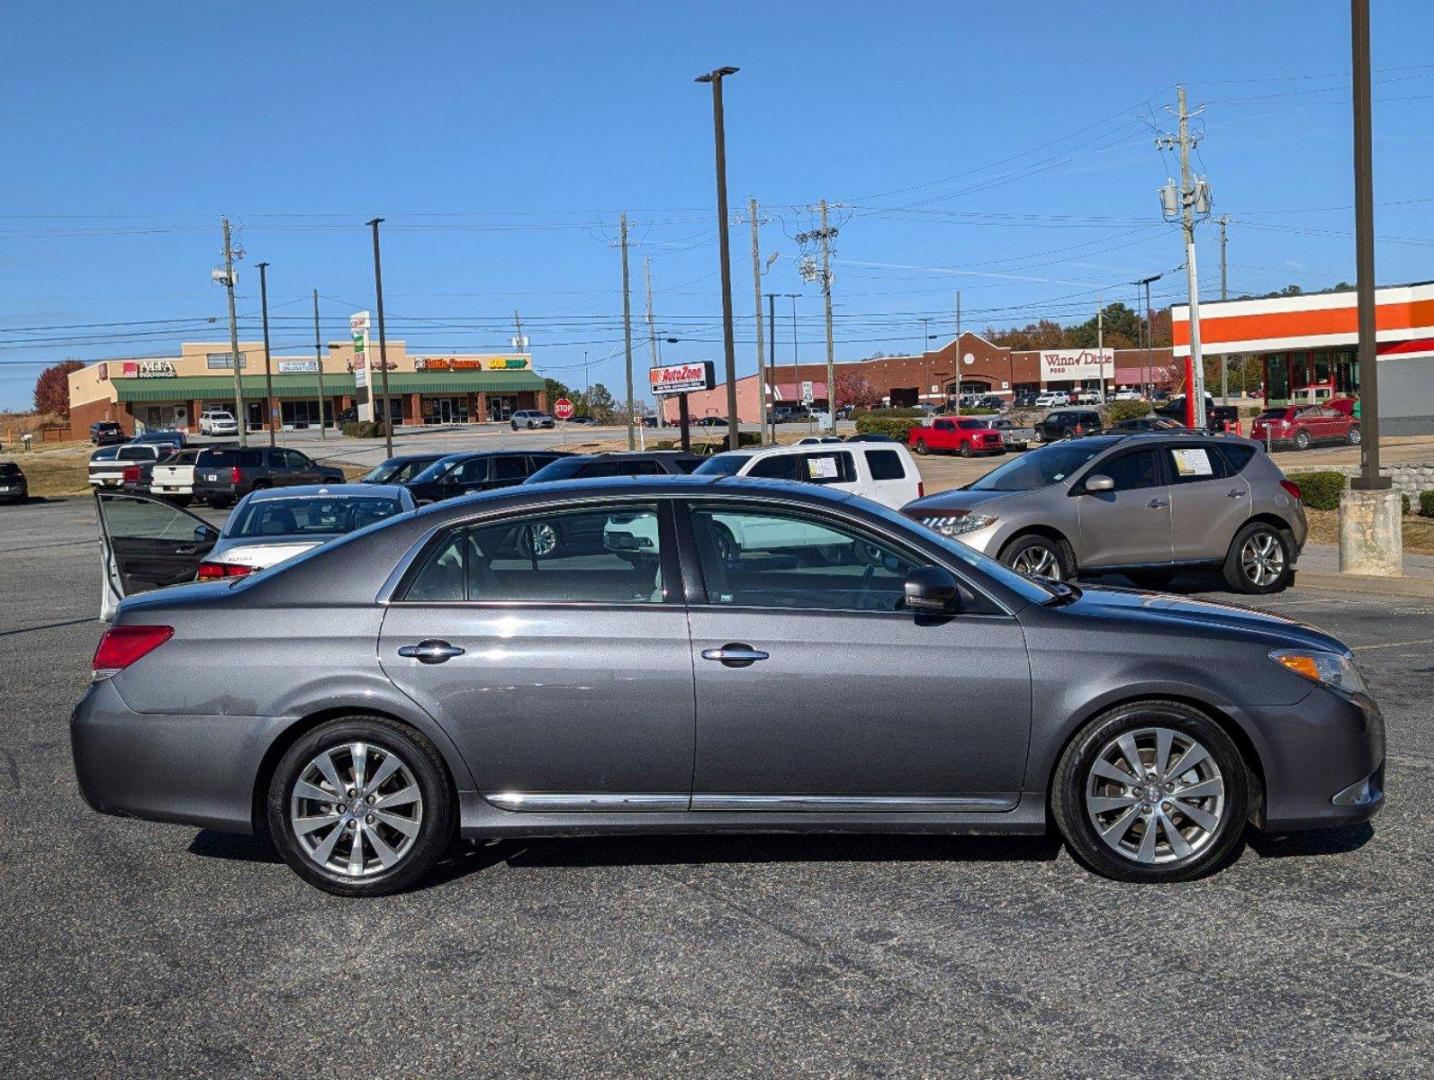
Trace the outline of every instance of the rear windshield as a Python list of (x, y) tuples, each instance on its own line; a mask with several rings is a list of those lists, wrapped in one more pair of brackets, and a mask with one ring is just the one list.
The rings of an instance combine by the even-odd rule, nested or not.
[(370, 525), (402, 512), (402, 507), (397, 499), (375, 496), (337, 498), (301, 497), (252, 501), (239, 512), (225, 530), (226, 537), (340, 535)]
[(987, 491), (1018, 491), (1035, 490), (1065, 480), (1093, 458), (1120, 440), (1106, 437), (1090, 437), (1082, 439), (1053, 444), (1024, 454), (1005, 463), (968, 486), (968, 490)]
[(1280, 408), (1268, 408), (1259, 414), (1259, 419), (1280, 419), (1284, 418), (1288, 410), (1286, 407)]
[(0, 464), (0, 478), (11, 479), (15, 479), (21, 476), (21, 469), (14, 463), (4, 462)]
[(208, 467), (231, 468), (237, 466), (253, 467), (262, 464), (261, 451), (256, 449), (225, 448), (201, 450), (195, 464)]
[(716, 455), (699, 465), (693, 472), (698, 475), (736, 475), (750, 458), (746, 455), (730, 453)]

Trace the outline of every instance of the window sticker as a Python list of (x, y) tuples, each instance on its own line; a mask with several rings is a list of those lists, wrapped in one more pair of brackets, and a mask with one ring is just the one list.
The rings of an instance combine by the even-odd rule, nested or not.
[(1178, 476), (1214, 476), (1214, 470), (1206, 448), (1186, 448), (1184, 449), (1173, 449), (1171, 452)]
[(823, 457), (809, 456), (808, 461), (809, 474), (812, 478), (831, 479), (836, 479), (839, 474), (836, 457)]

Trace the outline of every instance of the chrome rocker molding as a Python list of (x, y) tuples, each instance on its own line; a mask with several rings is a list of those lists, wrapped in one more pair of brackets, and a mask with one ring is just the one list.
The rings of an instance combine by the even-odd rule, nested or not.
[(1015, 798), (892, 796), (725, 795), (629, 794), (587, 793), (544, 793), (501, 792), (483, 795), (486, 801), (503, 810), (526, 812), (635, 812), (688, 811), (863, 812), (995, 812), (1011, 810), (1016, 804)]
[(643, 811), (685, 811), (689, 804), (689, 796), (685, 794), (564, 794), (509, 792), (484, 794), (486, 800), (501, 809), (510, 811), (549, 812), (593, 811), (602, 812)]

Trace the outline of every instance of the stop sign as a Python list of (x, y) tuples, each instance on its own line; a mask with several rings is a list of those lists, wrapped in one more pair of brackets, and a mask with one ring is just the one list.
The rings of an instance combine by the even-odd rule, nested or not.
[(554, 403), (553, 410), (553, 414), (558, 420), (567, 421), (573, 416), (575, 410), (572, 401), (566, 398), (560, 398)]

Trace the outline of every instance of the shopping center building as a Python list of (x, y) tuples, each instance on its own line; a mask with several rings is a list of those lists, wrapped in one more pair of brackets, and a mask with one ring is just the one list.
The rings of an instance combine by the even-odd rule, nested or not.
[[(1263, 372), (1263, 393), (1266, 404), (1296, 404), (1359, 394), (1361, 380), (1357, 355), (1357, 313), (1354, 289), (1252, 300), (1201, 301), (1200, 336), (1203, 356), (1259, 356)], [(1375, 294), (1381, 432), (1390, 435), (1434, 434), (1434, 281), (1377, 288)], [(1190, 354), (1189, 305), (1173, 308), (1173, 332), (1176, 359), (1182, 364)]]
[[(234, 359), (227, 343), (184, 343), (177, 355), (95, 362), (69, 375), (71, 438), (87, 438), (90, 424), (104, 420), (117, 421), (129, 435), (149, 427), (198, 431), (198, 418), (206, 407), (235, 411)], [(388, 341), (386, 348), (388, 375), (388, 412), (397, 424), (456, 424), (506, 420), (514, 410), (547, 408), (544, 379), (533, 372), (528, 354), (408, 353), (403, 341)], [(285, 431), (318, 425), (321, 414), (328, 425), (351, 410), (381, 418), (382, 373), (376, 345), (356, 336), (355, 340), (328, 344), (323, 356), (273, 355), (270, 363), (276, 426)], [(263, 344), (240, 343), (240, 369), (245, 422), (252, 431), (265, 428), (265, 368)], [(356, 358), (368, 355), (367, 365)]]

